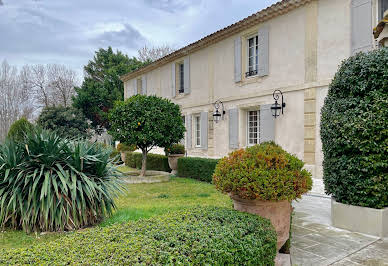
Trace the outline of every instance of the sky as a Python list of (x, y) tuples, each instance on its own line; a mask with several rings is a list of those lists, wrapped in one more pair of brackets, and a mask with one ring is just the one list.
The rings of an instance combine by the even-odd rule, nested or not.
[(9, 64), (19, 66), (26, 64), (63, 64), (81, 73), (84, 65), (90, 60), (97, 49), (111, 46), (115, 50), (119, 50), (131, 56), (137, 56), (137, 50), (145, 45), (149, 46), (168, 45), (178, 49), (220, 29), (236, 22), (278, 1), (276, 0), (262, 0), (258, 1), (248, 0), (0, 0), (0, 62), (6, 59)]

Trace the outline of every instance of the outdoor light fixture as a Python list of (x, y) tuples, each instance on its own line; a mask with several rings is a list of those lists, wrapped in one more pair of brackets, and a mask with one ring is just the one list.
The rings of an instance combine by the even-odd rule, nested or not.
[[(215, 112), (213, 114), (214, 121), (217, 123), (222, 119), (225, 114), (224, 106), (222, 101), (218, 100), (213, 104), (215, 108)], [(222, 109), (220, 112), (220, 107), (222, 107)]]
[[(283, 95), (281, 91), (279, 90), (275, 90), (273, 94), (273, 99), (274, 97), (275, 102), (271, 107), (272, 114), (276, 119), (280, 114), (280, 109), (282, 114), (283, 114), (283, 109), (285, 108), (286, 104), (283, 100)], [(279, 93), (281, 96), (281, 104), (278, 103), (279, 97)]]

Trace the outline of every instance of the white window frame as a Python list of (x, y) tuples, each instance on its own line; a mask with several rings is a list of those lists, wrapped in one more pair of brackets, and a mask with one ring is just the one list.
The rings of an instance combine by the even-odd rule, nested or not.
[[(246, 71), (245, 75), (247, 78), (256, 76), (258, 75), (257, 70), (258, 72), (259, 61), (258, 54), (259, 56), (258, 38), (258, 34), (254, 34), (256, 35), (252, 35), (246, 38)], [(251, 57), (253, 57), (255, 61), (252, 71), (256, 71), (256, 73), (252, 74), (248, 74), (251, 72), (249, 62), (250, 56), (249, 51), (250, 45), (249, 47), (249, 42), (252, 38), (253, 40), (253, 47), (257, 49), (254, 49), (254, 51), (255, 55)]]
[[(251, 109), (246, 111), (246, 118), (247, 124), (246, 129), (247, 147), (256, 145), (260, 143), (260, 110), (258, 109)], [(250, 143), (251, 139), (254, 140), (254, 138), (250, 138), (250, 112), (256, 112), (257, 121), (256, 119), (257, 124), (256, 128), (257, 138), (256, 143)]]
[(195, 147), (201, 147), (201, 119), (200, 115), (194, 115), (194, 134)]

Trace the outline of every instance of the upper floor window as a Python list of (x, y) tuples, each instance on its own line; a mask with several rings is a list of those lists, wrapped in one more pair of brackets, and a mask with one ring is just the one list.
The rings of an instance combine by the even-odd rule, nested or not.
[(258, 51), (259, 53), (258, 44), (258, 37), (257, 35), (253, 37), (252, 37), (247, 40), (247, 47), (248, 53), (247, 51), (248, 61), (247, 59), (248, 64), (247, 68), (246, 77), (257, 75), (258, 65)]
[(137, 86), (136, 90), (137, 94), (142, 94), (142, 79), (140, 78), (141, 79), (137, 79), (136, 86)]
[(179, 91), (177, 92), (181, 93), (184, 93), (184, 63), (178, 63), (178, 77)]
[(252, 146), (257, 144), (260, 143), (260, 111), (258, 110), (254, 110), (252, 111), (248, 111), (247, 114), (247, 141), (248, 146)]

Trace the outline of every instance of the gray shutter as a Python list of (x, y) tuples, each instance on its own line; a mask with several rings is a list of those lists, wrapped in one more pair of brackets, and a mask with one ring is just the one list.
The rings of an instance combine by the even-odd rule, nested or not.
[(234, 42), (234, 81), (236, 82), (240, 82), (241, 80), (241, 64), (241, 37), (237, 37)]
[(192, 147), (192, 115), (187, 115), (186, 118), (186, 133), (187, 131), (186, 138), (186, 147), (187, 149), (191, 149)]
[(201, 148), (203, 149), (207, 149), (208, 147), (208, 112), (201, 112), (200, 119), (200, 126), (201, 136), (200, 134), (201, 140)]
[(173, 63), (171, 65), (171, 80), (172, 84), (171, 88), (172, 92), (172, 97), (175, 97), (176, 95), (176, 65), (177, 64)]
[(137, 78), (135, 78), (133, 84), (133, 95), (136, 95), (137, 93)]
[(189, 56), (188, 56), (184, 58), (184, 93), (190, 93), (190, 60)]
[(351, 24), (352, 22), (351, 28), (352, 27), (351, 31), (352, 37), (352, 54), (362, 51), (367, 51), (373, 49), (372, 34), (372, 0), (352, 0), (351, 17), (352, 17)]
[(263, 77), (261, 76), (265, 76), (269, 74), (269, 30), (268, 25), (267, 25), (260, 27), (260, 28), (258, 32), (258, 61), (259, 59), (258, 66), (258, 76)]
[(261, 105), (260, 108), (260, 143), (270, 141), (275, 141), (275, 120), (273, 116), (270, 108), (272, 104), (267, 104), (269, 105)]
[(235, 109), (230, 109), (229, 112), (229, 146), (231, 149), (235, 149), (239, 148), (239, 139), (238, 141), (239, 135), (239, 125), (238, 110), (237, 108)]
[(143, 76), (142, 77), (142, 94), (145, 95), (147, 94), (147, 79), (145, 75)]

